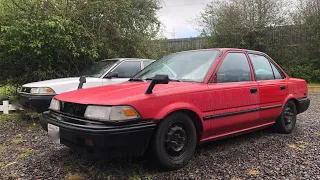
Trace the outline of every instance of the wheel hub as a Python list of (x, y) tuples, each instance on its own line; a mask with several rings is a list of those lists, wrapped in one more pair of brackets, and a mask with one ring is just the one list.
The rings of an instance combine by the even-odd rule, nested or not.
[(167, 153), (171, 156), (177, 156), (183, 153), (186, 147), (187, 141), (187, 136), (186, 132), (182, 126), (178, 125), (172, 125), (169, 129), (166, 135), (165, 145)]
[(284, 112), (284, 119), (285, 125), (289, 125), (293, 122), (292, 121), (294, 115), (292, 109), (289, 107), (287, 107)]

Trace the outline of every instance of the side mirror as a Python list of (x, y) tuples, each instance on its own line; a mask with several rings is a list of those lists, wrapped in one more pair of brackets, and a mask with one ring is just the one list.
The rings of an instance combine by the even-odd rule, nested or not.
[(144, 93), (147, 94), (152, 94), (152, 91), (155, 85), (158, 84), (167, 84), (169, 83), (169, 79), (168, 75), (155, 75), (148, 88), (146, 92)]
[(82, 89), (84, 83), (86, 83), (86, 77), (85, 76), (81, 76), (79, 80), (79, 82), (78, 89)]
[(105, 76), (105, 78), (110, 79), (116, 77), (118, 77), (120, 75), (116, 72), (112, 72), (108, 74)]

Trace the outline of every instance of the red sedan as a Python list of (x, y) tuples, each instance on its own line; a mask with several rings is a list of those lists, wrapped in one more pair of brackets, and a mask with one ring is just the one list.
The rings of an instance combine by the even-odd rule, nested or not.
[(85, 153), (97, 158), (114, 158), (138, 156), (142, 155), (149, 151), (153, 160), (167, 169), (176, 169), (185, 166), (193, 155), (197, 144), (261, 129), (270, 127), (279, 133), (290, 133), (294, 130), (298, 114), (307, 110), (310, 103), (306, 81), (301, 79), (291, 78), (268, 56), (261, 52), (238, 49), (208, 49), (202, 50), (181, 52), (168, 55), (145, 68), (127, 82), (119, 84), (79, 90), (62, 94), (55, 96), (51, 103), (49, 112), (45, 112), (41, 118), (43, 127), (54, 141), (64, 144), (80, 152)]

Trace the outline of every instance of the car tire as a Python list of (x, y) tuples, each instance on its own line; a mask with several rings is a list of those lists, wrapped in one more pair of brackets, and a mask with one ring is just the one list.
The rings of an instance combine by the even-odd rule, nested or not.
[(297, 109), (295, 103), (292, 101), (288, 101), (285, 105), (281, 113), (281, 114), (276, 121), (276, 122), (274, 126), (274, 130), (279, 133), (284, 134), (290, 134), (294, 129), (296, 124), (297, 114)]
[(190, 117), (183, 113), (175, 113), (168, 116), (161, 121), (153, 137), (152, 147), (151, 150), (152, 160), (158, 165), (163, 168), (167, 170), (173, 170), (178, 169), (186, 165), (190, 160), (193, 156), (196, 146), (197, 142), (197, 138), (196, 131), (194, 124)]

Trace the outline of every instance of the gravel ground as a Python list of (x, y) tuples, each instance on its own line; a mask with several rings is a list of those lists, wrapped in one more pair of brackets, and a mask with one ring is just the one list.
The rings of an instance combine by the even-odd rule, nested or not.
[(35, 120), (26, 120), (19, 115), (0, 116), (0, 179), (67, 179), (71, 180), (90, 179), (202, 179), (228, 179), (232, 180), (253, 179), (320, 179), (320, 105), (320, 94), (315, 95), (311, 95), (311, 106), (308, 111), (298, 116), (297, 128), (291, 135), (284, 135), (272, 133), (265, 130), (205, 144), (198, 147), (194, 157), (186, 167), (176, 171), (164, 172), (152, 166), (145, 160), (119, 160), (108, 162), (100, 161), (96, 161), (76, 153), (62, 145), (58, 146), (50, 142)]

